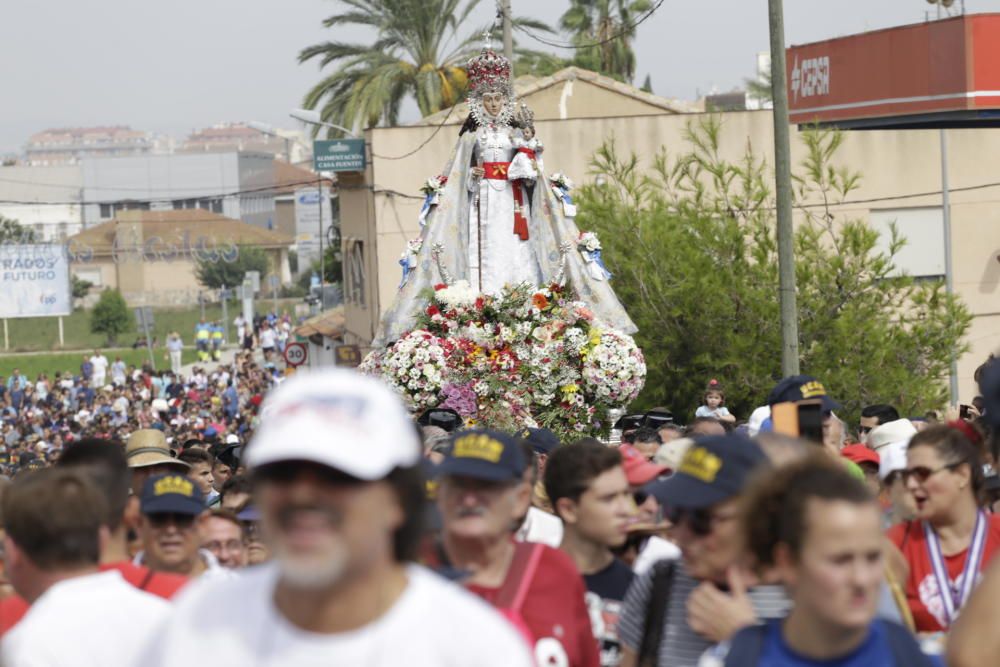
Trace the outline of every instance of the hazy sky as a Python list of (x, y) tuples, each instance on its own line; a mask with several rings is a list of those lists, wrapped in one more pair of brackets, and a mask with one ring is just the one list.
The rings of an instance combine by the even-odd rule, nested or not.
[[(49, 127), (118, 124), (185, 137), (192, 130), (226, 120), (257, 120), (289, 128), (296, 123), (286, 116), (320, 75), (315, 64), (298, 65), (295, 58), (302, 47), (328, 39), (367, 41), (370, 35), (323, 29), (321, 20), (341, 7), (335, 0), (177, 0), (155, 3), (142, 0), (11, 0), (0, 3), (0, 154), (19, 151), (30, 133)], [(650, 73), (655, 93), (689, 99), (713, 89), (729, 90), (753, 74), (756, 53), (768, 49), (767, 0), (666, 0), (660, 11), (640, 27), (637, 40), (638, 84)], [(865, 30), (921, 21), (931, 7), (923, 0), (786, 0), (786, 42), (797, 44)], [(514, 14), (529, 14), (554, 25), (569, 0), (512, 0)], [(1000, 10), (1000, 0), (966, 0), (968, 12)], [(490, 19), (493, 1), (485, 0), (468, 31)]]

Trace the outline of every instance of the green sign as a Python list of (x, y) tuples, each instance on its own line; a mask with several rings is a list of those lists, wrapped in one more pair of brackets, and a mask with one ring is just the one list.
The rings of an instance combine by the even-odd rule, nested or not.
[(351, 171), (363, 171), (366, 165), (365, 148), (365, 139), (340, 139), (338, 140), (316, 140), (313, 145), (314, 155), (314, 167), (316, 171), (346, 172)]

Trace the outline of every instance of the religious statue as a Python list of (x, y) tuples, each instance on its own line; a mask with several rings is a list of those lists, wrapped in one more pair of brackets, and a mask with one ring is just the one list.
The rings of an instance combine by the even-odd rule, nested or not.
[(420, 216), (422, 231), (420, 238), (410, 242), (403, 260), (403, 279), (395, 301), (384, 316), (373, 345), (378, 348), (392, 342), (412, 328), (417, 314), (426, 307), (426, 291), (436, 284), (466, 281), (472, 290), (482, 294), (498, 294), (504, 286), (526, 282), (537, 287), (561, 281), (608, 326), (625, 334), (637, 331), (612, 289), (606, 271), (596, 273), (588, 267), (587, 252), (580, 253), (581, 234), (568, 213), (574, 208), (559, 199), (570, 200), (565, 189), (549, 186), (541, 161), (542, 144), (535, 135), (533, 113), (525, 106), (518, 107), (511, 83), (511, 62), (487, 46), (468, 63), (470, 114), (461, 129), (454, 153), (441, 175), (430, 179), (424, 191), (428, 195)]

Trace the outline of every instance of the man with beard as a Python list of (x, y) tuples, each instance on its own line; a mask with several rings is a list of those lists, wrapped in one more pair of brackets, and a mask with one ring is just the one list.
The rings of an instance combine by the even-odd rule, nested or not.
[(145, 667), (187, 667), (192, 664), (277, 666), (300, 665), (432, 666), (454, 664), (524, 667), (532, 664), (528, 648), (517, 632), (486, 604), (411, 563), (422, 535), (421, 518), (424, 512), (424, 483), (420, 473), (420, 446), (417, 433), (397, 395), (379, 382), (342, 369), (295, 375), (280, 386), (263, 406), (261, 424), (247, 452), (247, 464), (255, 480), (255, 507), (274, 558), (271, 563), (250, 570), (242, 577), (205, 583), (183, 596), (140, 663)]

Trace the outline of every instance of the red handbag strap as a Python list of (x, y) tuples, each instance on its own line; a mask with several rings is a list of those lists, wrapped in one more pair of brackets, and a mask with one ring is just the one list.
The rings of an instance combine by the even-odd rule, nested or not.
[(516, 542), (515, 547), (515, 552), (505, 580), (497, 595), (496, 604), (498, 608), (519, 612), (535, 574), (545, 545), (537, 543)]

